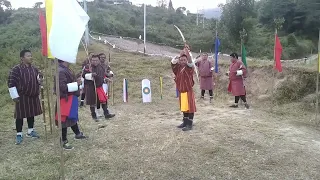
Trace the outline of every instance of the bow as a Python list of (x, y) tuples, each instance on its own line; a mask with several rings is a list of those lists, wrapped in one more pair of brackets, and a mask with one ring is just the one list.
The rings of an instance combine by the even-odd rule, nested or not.
[[(173, 26), (177, 29), (181, 36), (183, 41), (185, 44), (186, 46), (187, 44), (185, 38), (183, 34), (179, 28), (175, 25)], [(195, 65), (195, 59), (192, 57), (192, 54), (189, 48), (189, 54), (191, 58), (194, 65)], [(199, 82), (199, 77), (197, 67), (195, 66), (195, 70), (198, 82)]]

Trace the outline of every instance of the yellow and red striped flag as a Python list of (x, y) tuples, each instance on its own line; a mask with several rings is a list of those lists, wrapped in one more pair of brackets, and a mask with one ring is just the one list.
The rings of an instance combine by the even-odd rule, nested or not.
[(53, 0), (45, 0), (45, 4), (46, 16), (46, 23), (47, 29), (46, 27), (47, 33), (47, 49), (48, 47), (47, 52), (48, 58), (54, 58), (51, 52), (49, 45), (49, 36), (52, 24), (52, 14), (53, 4)]

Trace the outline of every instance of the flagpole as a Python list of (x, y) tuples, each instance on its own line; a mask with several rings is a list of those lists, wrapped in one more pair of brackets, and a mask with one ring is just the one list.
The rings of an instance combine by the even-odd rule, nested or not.
[[(215, 37), (216, 35), (215, 40), (215, 47), (216, 45), (216, 44), (218, 36), (218, 19), (216, 19), (215, 28)], [(215, 81), (215, 85), (220, 84), (218, 82), (217, 73), (219, 73), (219, 71), (217, 72), (215, 72), (215, 76), (214, 81)], [(217, 66), (217, 64), (214, 65)], [(216, 47), (215, 48), (216, 50)], [(215, 55), (216, 57), (216, 54)], [(215, 62), (216, 64), (216, 61)]]
[(61, 115), (60, 98), (60, 93), (59, 78), (58, 61), (59, 60), (55, 59), (56, 75), (56, 79), (55, 77), (56, 83), (56, 89), (57, 107), (58, 125), (59, 129), (60, 133), (59, 131), (60, 139), (59, 137), (60, 145), (60, 156), (61, 154), (60, 161), (60, 175), (62, 180), (65, 180), (64, 156), (63, 149), (62, 132)]
[(276, 53), (276, 49), (275, 45), (276, 47), (276, 42), (277, 28), (275, 28), (274, 43), (274, 59), (272, 71), (272, 99), (271, 112), (273, 112), (274, 100), (275, 102), (274, 93), (275, 77), (275, 69), (274, 69), (276, 61), (275, 60)]
[(45, 59), (46, 75), (45, 81), (46, 87), (47, 101), (48, 107), (49, 121), (50, 125), (49, 123), (50, 129), (50, 134), (52, 134), (52, 122), (51, 105), (51, 100), (52, 94), (50, 89), (51, 87), (51, 81), (49, 80), (47, 80), (53, 76), (50, 75), (50, 71), (52, 71), (51, 64), (51, 60), (50, 63), (48, 58)]
[[(88, 48), (89, 42), (89, 31), (88, 24), (86, 25), (85, 36), (86, 48)], [(83, 0), (84, 6), (84, 10), (87, 14), (88, 10), (87, 7), (87, 3), (86, 0)]]
[[(241, 42), (240, 47), (241, 45), (240, 50), (241, 56), (241, 60), (243, 63), (243, 57), (242, 50), (243, 38), (241, 35), (240, 40), (241, 38)], [(240, 105), (242, 105), (242, 101), (243, 102), (241, 98), (240, 99)], [(242, 79), (244, 80), (243, 77)]]
[(146, 52), (146, 5), (144, 2), (144, 55)]
[(315, 122), (318, 123), (319, 123), (317, 119), (318, 119), (319, 103), (318, 92), (319, 94), (319, 73), (320, 69), (319, 65), (320, 66), (319, 62), (320, 58), (320, 30), (319, 28), (319, 33), (318, 48), (318, 54), (317, 69), (317, 73), (316, 88), (316, 108), (315, 112), (316, 110)]

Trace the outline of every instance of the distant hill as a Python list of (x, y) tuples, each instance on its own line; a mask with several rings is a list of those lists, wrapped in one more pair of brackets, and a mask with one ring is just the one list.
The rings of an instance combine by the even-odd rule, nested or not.
[(219, 19), (222, 13), (222, 10), (219, 8), (214, 8), (212, 9), (204, 9), (204, 11), (203, 11), (206, 19), (207, 18), (216, 18), (214, 19), (218, 18)]

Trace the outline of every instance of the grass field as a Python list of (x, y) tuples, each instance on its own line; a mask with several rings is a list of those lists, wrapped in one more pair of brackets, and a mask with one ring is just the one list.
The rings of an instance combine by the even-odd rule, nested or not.
[[(111, 65), (115, 74), (114, 94), (115, 104), (109, 109), (117, 115), (113, 120), (104, 120), (98, 123), (91, 119), (88, 106), (80, 110), (80, 121), (81, 129), (90, 139), (79, 141), (73, 140), (73, 134), (71, 129), (68, 133), (69, 142), (76, 148), (71, 151), (64, 151), (66, 178), (70, 180), (88, 180), (103, 179), (108, 180), (127, 179), (186, 180), (232, 179), (320, 179), (320, 135), (319, 130), (314, 124), (314, 114), (302, 108), (300, 100), (272, 108), (274, 112), (270, 112), (270, 101), (258, 96), (264, 92), (270, 95), (270, 74), (262, 64), (250, 70), (252, 75), (248, 80), (249, 100), (252, 108), (246, 111), (243, 106), (238, 109), (228, 109), (229, 104), (234, 100), (231, 96), (225, 93), (227, 88), (226, 77), (221, 76), (217, 77), (214, 103), (210, 104), (208, 98), (204, 101), (197, 100), (197, 110), (194, 129), (189, 132), (183, 132), (174, 126), (181, 124), (181, 115), (175, 95), (175, 87), (170, 67), (169, 59), (131, 54), (111, 51)], [(36, 128), (41, 136), (37, 141), (25, 138), (24, 143), (18, 146), (14, 144), (15, 133), (12, 129), (13, 123), (13, 103), (5, 105), (0, 111), (1, 116), (0, 147), (0, 179), (6, 180), (27, 179), (35, 179), (44, 180), (59, 179), (59, 171), (60, 159), (57, 130), (46, 140), (41, 116), (36, 118)], [(153, 103), (148, 104), (142, 104), (141, 93), (141, 82), (143, 78), (151, 79), (151, 83)], [(122, 103), (122, 78), (127, 78), (129, 82), (129, 103)], [(159, 75), (163, 77), (164, 85), (163, 99), (160, 99)], [(93, 45), (94, 52), (107, 52), (108, 48), (102, 45)], [(222, 74), (227, 68), (222, 64), (221, 68)], [(199, 92), (197, 82), (195, 88), (197, 96)], [(84, 53), (80, 52), (79, 57), (84, 58)], [(280, 81), (283, 77), (279, 76)]]

